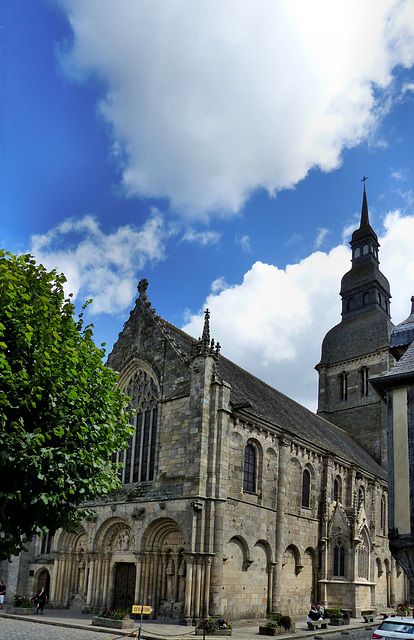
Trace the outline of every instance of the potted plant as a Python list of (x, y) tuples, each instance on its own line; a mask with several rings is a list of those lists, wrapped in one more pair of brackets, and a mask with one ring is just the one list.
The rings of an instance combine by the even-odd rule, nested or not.
[(35, 613), (35, 608), (30, 600), (26, 596), (20, 595), (14, 595), (13, 598), (13, 607), (9, 611), (10, 613), (20, 615), (31, 615)]
[(210, 616), (200, 620), (195, 630), (195, 635), (221, 635), (232, 636), (232, 627), (231, 623), (226, 620), (222, 618), (215, 619)]
[(295, 623), (291, 620), (290, 616), (284, 615), (281, 613), (274, 613), (266, 616), (267, 620), (267, 624), (259, 626), (259, 634), (264, 635), (268, 635), (272, 636), (277, 635), (288, 632), (293, 633), (295, 632)]
[(414, 613), (414, 609), (411, 609), (411, 608), (408, 603), (401, 603), (397, 605), (396, 610), (397, 612), (403, 616), (409, 616), (413, 614)]
[(120, 629), (129, 629), (134, 627), (134, 620), (131, 619), (126, 611), (120, 609), (114, 610), (106, 609), (100, 613), (92, 619), (92, 625), (111, 628)]
[(349, 624), (349, 619), (348, 615), (341, 610), (340, 605), (332, 608), (327, 609), (327, 616), (330, 620), (329, 624), (333, 626), (337, 626), (342, 625)]

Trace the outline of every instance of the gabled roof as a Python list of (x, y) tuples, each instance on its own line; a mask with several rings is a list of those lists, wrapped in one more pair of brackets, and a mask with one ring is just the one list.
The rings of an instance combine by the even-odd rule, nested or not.
[[(256, 377), (221, 355), (218, 361), (218, 376), (231, 385), (231, 402), (234, 410), (243, 407), (243, 414), (247, 416), (251, 415), (253, 422), (255, 417), (273, 427), (316, 446), (326, 452), (330, 452), (364, 469), (374, 475), (386, 479), (386, 472), (357, 440), (337, 426), (330, 423)], [(190, 355), (192, 346), (196, 340), (157, 315), (157, 320), (165, 325), (175, 342)]]

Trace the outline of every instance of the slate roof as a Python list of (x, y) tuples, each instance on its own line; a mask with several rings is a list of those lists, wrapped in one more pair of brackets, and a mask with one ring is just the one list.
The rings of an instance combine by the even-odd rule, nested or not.
[(391, 332), (395, 326), (382, 310), (377, 310), (354, 318), (342, 321), (331, 329), (325, 336), (322, 344), (320, 365), (329, 364), (333, 364), (362, 356), (368, 353), (373, 353), (379, 349), (388, 348)]
[(413, 341), (404, 354), (393, 368), (383, 376), (383, 380), (388, 380), (396, 377), (397, 376), (405, 376), (412, 373), (414, 378), (414, 343)]
[[(387, 475), (385, 471), (358, 441), (342, 429), (320, 417), (224, 357), (220, 355), (219, 362), (219, 376), (231, 385), (231, 402), (236, 411), (238, 405), (243, 405), (243, 413), (251, 414), (253, 420), (254, 416), (277, 428), (285, 431), (293, 437), (297, 437), (315, 445), (325, 451), (339, 456), (377, 476), (386, 479)], [(184, 350), (190, 355), (192, 345), (197, 341), (181, 330), (158, 316), (158, 320), (169, 330), (172, 339)]]
[(411, 298), (412, 306), (410, 316), (393, 328), (391, 335), (390, 342), (390, 348), (401, 346), (405, 346), (409, 344), (414, 341), (414, 296)]

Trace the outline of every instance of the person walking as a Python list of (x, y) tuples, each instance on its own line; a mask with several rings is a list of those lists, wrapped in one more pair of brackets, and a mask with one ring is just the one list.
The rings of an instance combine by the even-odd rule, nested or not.
[(4, 581), (0, 580), (0, 608), (3, 609), (5, 594), (6, 596), (6, 585), (2, 582)]
[(34, 601), (37, 607), (36, 610), (36, 614), (43, 614), (44, 605), (48, 602), (48, 599), (47, 594), (44, 587), (41, 587), (40, 591), (34, 596)]

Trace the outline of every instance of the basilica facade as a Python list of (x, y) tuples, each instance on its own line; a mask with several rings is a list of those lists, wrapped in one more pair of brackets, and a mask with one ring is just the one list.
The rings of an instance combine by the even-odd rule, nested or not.
[(85, 516), (77, 532), (58, 531), (52, 538), (38, 539), (8, 567), (7, 591), (33, 593), (39, 584), (46, 584), (52, 606), (97, 611), (103, 608), (128, 608), (133, 604), (151, 605), (153, 617), (193, 624), (206, 615), (221, 616), (230, 620), (265, 617), (266, 613), (280, 611), (295, 617), (304, 615), (312, 603), (344, 607), (359, 617), (361, 610), (391, 606), (408, 598), (406, 576), (389, 552), (387, 517), (386, 418), (382, 399), (369, 383), (370, 375), (383, 375), (394, 363), (389, 343), (391, 329), (389, 284), (379, 270), (378, 240), (369, 223), (365, 191), (360, 226), (352, 236), (352, 266), (342, 283), (342, 321), (325, 336), (320, 364), (318, 416), (223, 357), (210, 332), (210, 315), (206, 310), (202, 336), (197, 341), (155, 313), (147, 294), (148, 282), (141, 279), (138, 299), (108, 359), (108, 365), (120, 373), (119, 385), (132, 400), (134, 433), (126, 450), (115, 454), (123, 464), (120, 489), (103, 500), (85, 505)]

